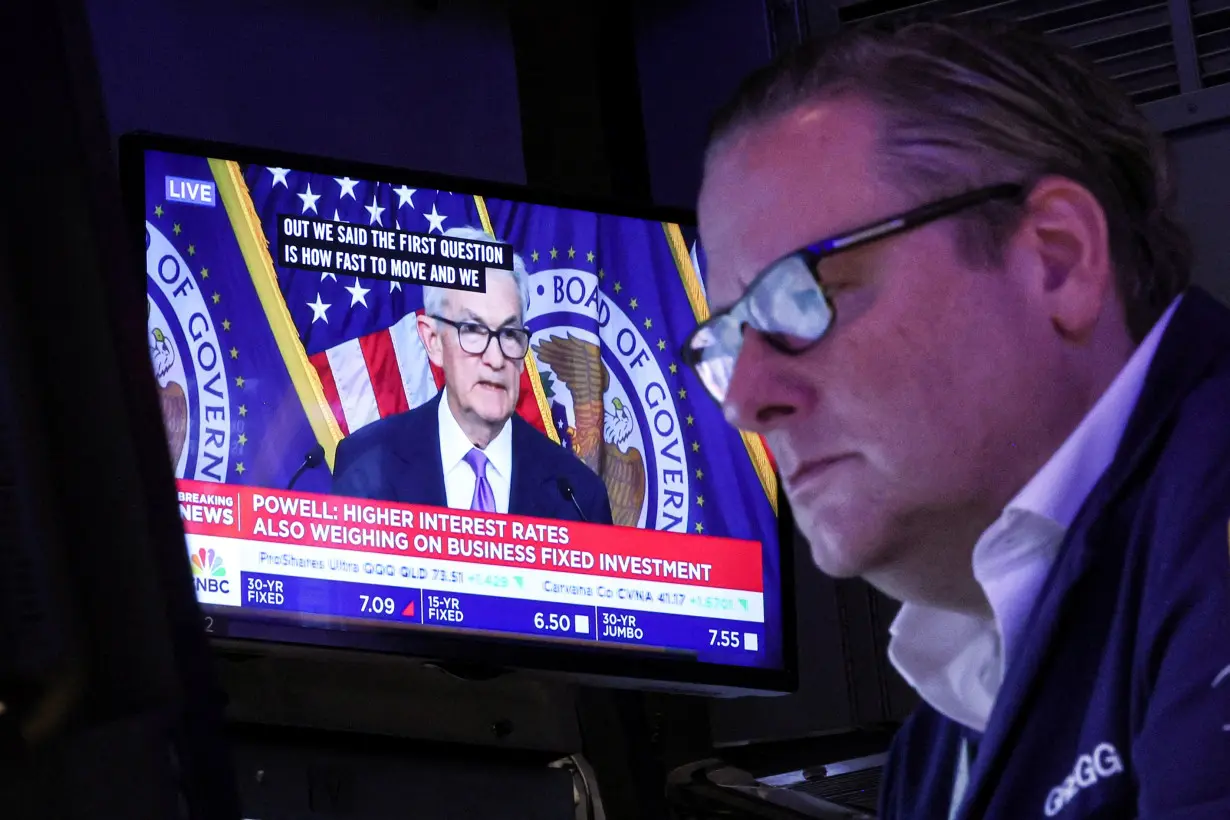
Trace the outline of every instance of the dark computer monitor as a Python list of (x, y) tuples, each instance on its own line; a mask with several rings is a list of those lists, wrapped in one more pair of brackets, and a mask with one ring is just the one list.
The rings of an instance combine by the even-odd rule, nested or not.
[(690, 214), (656, 213), (551, 197), (520, 188), (358, 163), (141, 134), (122, 140), (123, 175), (134, 228), (145, 248), (149, 344), (205, 628), (220, 640), (371, 650), (457, 664), (556, 670), (591, 679), (728, 694), (789, 691), (796, 676), (790, 548), (792, 527), (764, 442), (732, 428), (678, 355), (682, 339), (708, 311), (702, 263)]

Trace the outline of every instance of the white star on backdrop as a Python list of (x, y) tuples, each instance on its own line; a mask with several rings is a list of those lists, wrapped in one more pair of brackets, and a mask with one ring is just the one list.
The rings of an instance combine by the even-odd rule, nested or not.
[(353, 180), (348, 177), (342, 178), (335, 178), (335, 180), (341, 187), (341, 191), (339, 199), (349, 196), (353, 199), (356, 198), (354, 190), (359, 181)]
[(306, 303), (313, 311), (313, 324), (318, 320), (324, 320), (327, 325), (328, 321), (326, 310), (332, 305), (322, 302), (319, 292), (318, 294), (315, 303)]
[[(322, 272), (320, 281), (323, 282), (328, 278), (332, 278), (335, 282), (337, 281), (335, 273), (330, 272)], [(339, 214), (336, 207), (333, 216), (333, 222), (341, 221)]]
[(281, 168), (272, 168), (267, 168), (273, 176), (273, 181), (271, 187), (281, 184), (285, 187), (288, 187), (287, 176), (291, 169)]
[[(394, 290), (401, 291), (402, 287), (402, 283), (400, 281), (392, 280), (389, 283), (389, 291), (391, 294)], [(396, 230), (401, 230), (399, 219), (395, 219), (394, 226)]]
[(435, 204), (433, 202), (431, 214), (423, 214), (430, 224), (429, 233), (433, 230), (439, 230), (443, 235), (443, 222), (449, 217), (438, 214)]
[(400, 187), (393, 190), (398, 195), (399, 201), (398, 208), (408, 204), (414, 209), (412, 198), (417, 189), (409, 189), (407, 186), (403, 185)]
[(363, 207), (369, 212), (370, 217), (369, 224), (378, 224), (382, 225), (381, 214), (385, 209), (377, 204), (377, 199), (375, 195), (373, 195), (373, 200), (371, 205), (367, 205)]
[(363, 288), (358, 278), (356, 277), (354, 286), (346, 287), (344, 289), (351, 293), (352, 298), (351, 307), (353, 307), (357, 304), (361, 304), (365, 307), (368, 307), (365, 298), (370, 289)]
[(309, 210), (318, 213), (316, 204), (321, 195), (313, 194), (309, 181), (305, 193), (296, 194), (303, 202), (302, 214)]

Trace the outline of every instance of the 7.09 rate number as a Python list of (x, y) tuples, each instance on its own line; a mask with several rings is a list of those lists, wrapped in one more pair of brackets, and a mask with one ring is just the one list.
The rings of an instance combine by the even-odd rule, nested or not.
[(364, 613), (385, 614), (393, 614), (396, 610), (396, 605), (394, 599), (390, 597), (378, 596), (371, 596), (364, 594), (360, 594), (360, 611)]

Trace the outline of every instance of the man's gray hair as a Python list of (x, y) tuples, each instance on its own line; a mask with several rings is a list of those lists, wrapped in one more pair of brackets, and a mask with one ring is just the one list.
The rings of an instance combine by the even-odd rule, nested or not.
[[(1120, 88), (1099, 74), (1083, 56), (1012, 24), (955, 19), (942, 22), (908, 22), (854, 27), (827, 41), (812, 41), (752, 75), (713, 120), (709, 152), (719, 151), (729, 137), (804, 105), (848, 96), (869, 101), (881, 116), (879, 140), (880, 173), (918, 203), (992, 184), (1015, 181), (1028, 187), (1048, 174), (1066, 177), (1086, 187), (1098, 200), (1106, 215), (1117, 290), (1131, 337), (1139, 342), (1190, 280), (1191, 254), (1188, 238), (1177, 217), (1174, 182), (1164, 141)], [(988, 203), (957, 219), (959, 248), (970, 264), (999, 267), (1005, 240), (1019, 223), (1022, 211), (1016, 203)]]
[[(519, 297), (520, 321), (524, 322), (529, 300), (528, 283), (528, 274), (523, 261), (519, 254), (513, 253), (513, 268), (511, 272), (502, 269), (486, 268), (486, 275), (489, 280), (492, 275), (508, 274), (512, 276), (517, 287)], [(423, 298), (425, 313), (429, 315), (446, 316), (448, 296), (452, 289), (430, 286), (423, 286)], [(443, 232), (445, 237), (493, 242), (499, 241), (491, 234), (479, 228), (466, 226), (453, 228)]]

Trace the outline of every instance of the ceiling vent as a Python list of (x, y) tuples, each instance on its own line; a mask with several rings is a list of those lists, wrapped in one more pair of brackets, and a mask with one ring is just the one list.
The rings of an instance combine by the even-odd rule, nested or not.
[[(962, 16), (1016, 20), (1048, 35), (1088, 56), (1140, 105), (1198, 89), (1182, 87), (1180, 65), (1198, 64), (1199, 88), (1230, 82), (1230, 0), (1192, 0), (1188, 3), (1165, 0), (955, 0), (837, 0), (837, 15), (843, 25), (874, 19), (919, 16), (931, 19)], [(1172, 8), (1182, 9), (1183, 19), (1177, 21), (1172, 17)]]

